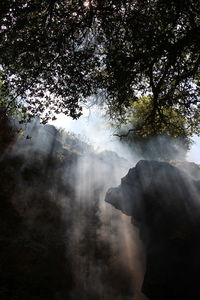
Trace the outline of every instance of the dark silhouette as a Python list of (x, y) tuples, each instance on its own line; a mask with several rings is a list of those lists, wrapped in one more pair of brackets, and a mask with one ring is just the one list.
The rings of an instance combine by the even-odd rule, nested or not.
[(200, 203), (199, 199), (200, 191), (200, 170), (197, 165), (186, 163), (182, 164), (182, 170), (168, 163), (153, 161), (140, 161), (134, 168), (130, 169), (128, 173), (121, 181), (121, 185), (116, 188), (112, 188), (107, 192), (106, 201), (127, 215), (132, 216), (133, 224), (139, 228), (140, 232), (140, 236), (143, 242), (146, 254), (146, 270), (142, 290), (151, 300), (175, 299), (196, 299), (200, 297), (199, 285), (200, 267)]
[(141, 0), (122, 0), (116, 1), (112, 0), (58, 1), (26, 1), (2, 0), (0, 14), (1, 29), (0, 34), (0, 64), (2, 69), (3, 81), (8, 82), (15, 95), (20, 95), (28, 104), (27, 108), (33, 115), (42, 114), (44, 122), (50, 118), (54, 118), (54, 113), (62, 112), (75, 118), (80, 117), (82, 100), (91, 95), (105, 95), (100, 99), (108, 105), (112, 113), (116, 112), (123, 113), (123, 107), (129, 106), (129, 101), (137, 101), (139, 95), (144, 94), (152, 96), (154, 109), (149, 114), (145, 122), (154, 120), (156, 114), (163, 115), (162, 106), (170, 107), (176, 105), (184, 110), (186, 114), (196, 116), (193, 112), (194, 105), (199, 104), (199, 74), (200, 58), (199, 53), (200, 31), (200, 2), (192, 0), (187, 1), (172, 0), (168, 1), (160, 0), (145, 1)]

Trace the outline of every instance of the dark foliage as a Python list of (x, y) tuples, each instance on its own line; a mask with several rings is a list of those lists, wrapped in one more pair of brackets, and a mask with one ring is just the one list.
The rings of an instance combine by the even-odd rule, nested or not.
[(5, 75), (5, 80), (9, 82), (15, 95), (19, 95), (29, 103), (28, 108), (34, 114), (43, 114), (44, 120), (53, 117), (54, 113), (62, 112), (76, 118), (80, 115), (82, 102), (90, 95), (97, 94), (104, 91), (105, 100), (111, 110), (123, 112), (123, 106), (129, 105), (129, 99), (137, 101), (138, 93), (152, 94), (154, 104), (154, 108), (145, 122), (153, 120), (156, 111), (163, 115), (159, 107), (177, 105), (185, 108), (185, 113), (190, 115), (193, 105), (199, 104), (199, 72), (200, 58), (199, 54), (200, 32), (200, 6), (199, 1), (189, 0), (173, 0), (169, 1), (159, 0), (148, 1), (138, 0), (89, 0), (81, 1), (77, 0), (69, 1), (55, 0), (47, 1), (7, 0), (1, 2), (0, 63)]

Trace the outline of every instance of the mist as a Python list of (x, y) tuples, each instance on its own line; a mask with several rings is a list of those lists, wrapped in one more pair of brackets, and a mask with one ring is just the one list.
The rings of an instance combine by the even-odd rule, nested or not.
[(200, 157), (199, 153), (200, 147), (200, 137), (197, 136), (193, 136), (193, 144), (190, 150), (187, 155), (187, 160), (193, 162), (194, 162), (198, 164), (200, 164)]
[[(139, 300), (147, 299), (141, 290), (145, 274), (145, 250), (138, 227), (134, 225), (131, 216), (126, 216), (105, 201), (107, 190), (111, 187), (120, 185), (121, 180), (136, 163), (142, 158), (113, 135), (113, 130), (102, 114), (97, 109), (92, 115), (85, 114), (77, 121), (62, 117), (50, 125), (41, 125), (38, 118), (22, 127), (23, 131), (22, 135), (17, 135), (1, 154), (0, 162), (2, 171), (1, 192), (3, 212), (0, 219), (5, 228), (2, 232), (2, 243), (1, 258), (6, 257), (3, 261), (1, 274), (2, 282), (0, 293), (2, 299), (72, 299)], [(158, 145), (156, 140), (151, 142), (151, 152), (153, 145)], [(16, 121), (14, 128), (18, 126)]]
[(115, 134), (115, 128), (112, 126), (108, 116), (106, 116), (105, 111), (100, 109), (95, 106), (89, 110), (85, 108), (83, 111), (83, 115), (77, 120), (74, 120), (61, 114), (57, 116), (57, 121), (51, 121), (50, 123), (58, 128), (62, 128), (66, 131), (73, 132), (82, 140), (92, 145), (92, 146), (96, 152), (107, 150), (116, 152), (119, 155), (134, 163), (139, 159), (134, 151), (130, 150), (126, 145), (121, 143), (119, 138)]
[[(2, 206), (7, 217), (3, 222), (5, 229), (2, 233), (2, 246), (1, 257), (12, 257), (3, 261), (1, 274), (2, 282), (0, 294), (2, 299), (119, 299), (138, 299), (146, 299), (140, 292), (143, 275), (144, 259), (138, 233), (133, 229), (130, 219), (122, 215), (104, 201), (106, 192), (110, 186), (118, 184), (129, 168), (136, 162), (124, 146), (124, 156), (131, 158), (131, 161), (110, 150), (105, 150), (107, 145), (103, 136), (103, 129), (97, 131), (101, 141), (93, 145), (85, 136), (59, 130), (51, 125), (41, 125), (37, 117), (33, 122), (22, 126), (23, 133), (16, 136), (15, 142), (10, 143), (1, 155), (1, 190)], [(13, 228), (8, 235), (8, 227)], [(108, 131), (106, 138), (110, 136), (110, 131)], [(16, 259), (22, 253), (21, 259)], [(114, 147), (118, 147), (116, 141)]]
[[(192, 143), (189, 150), (184, 148), (182, 141), (178, 139), (173, 139), (168, 136), (162, 135), (156, 137), (152, 137), (146, 144), (142, 154), (138, 149), (138, 145), (131, 144), (126, 143), (126, 138), (120, 138), (115, 135), (118, 131), (118, 129), (111, 125), (110, 119), (106, 114), (104, 110), (94, 106), (89, 109), (83, 108), (83, 115), (78, 120), (74, 120), (71, 118), (61, 114), (57, 116), (57, 120), (49, 122), (58, 128), (62, 128), (63, 130), (75, 133), (81, 140), (83, 140), (92, 146), (96, 152), (107, 150), (113, 151), (125, 158), (132, 163), (132, 166), (141, 159), (155, 159), (180, 160), (184, 160), (200, 164), (199, 152), (200, 146), (200, 139), (197, 135), (192, 137)], [(131, 126), (123, 128), (124, 132), (128, 132)], [(166, 157), (162, 154), (167, 151), (170, 154)]]

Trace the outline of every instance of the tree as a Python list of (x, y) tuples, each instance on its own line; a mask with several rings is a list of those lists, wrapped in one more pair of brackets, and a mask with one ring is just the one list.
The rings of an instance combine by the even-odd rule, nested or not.
[(158, 112), (162, 121), (161, 107), (170, 107), (175, 105), (184, 108), (184, 113), (193, 118), (195, 109), (199, 104), (200, 87), (199, 82), (200, 57), (199, 53), (200, 35), (200, 2), (193, 0), (150, 0), (87, 0), (83, 1), (77, 0), (68, 1), (60, 0), (43, 1), (13, 0), (1, 1), (0, 64), (5, 74), (5, 80), (20, 97), (26, 99), (27, 107), (32, 114), (41, 114), (44, 120), (54, 117), (53, 114), (62, 112), (75, 118), (80, 117), (82, 104), (91, 95), (104, 93), (104, 99), (112, 115), (115, 112), (123, 114), (123, 108), (129, 106), (132, 101), (137, 101), (141, 95), (150, 95), (153, 100), (153, 108), (146, 121), (152, 122)]
[(154, 118), (151, 123), (146, 122), (154, 109), (154, 101), (153, 97), (147, 96), (141, 96), (136, 103), (134, 100), (130, 105), (128, 109), (124, 110), (123, 119), (123, 122), (121, 122), (122, 119), (116, 120), (112, 124), (119, 129), (125, 127), (130, 129), (126, 129), (124, 134), (119, 134), (119, 137), (123, 137), (127, 136), (132, 132), (142, 137), (166, 134), (170, 136), (175, 138), (179, 136), (191, 136), (194, 134), (200, 135), (200, 129), (199, 125), (200, 121), (200, 116), (197, 112), (197, 110), (195, 107), (192, 114), (196, 113), (196, 117), (192, 120), (185, 112), (185, 107), (173, 106), (168, 107), (166, 106), (160, 106), (160, 111), (156, 111)]
[(5, 120), (18, 119), (20, 123), (26, 122), (30, 121), (33, 117), (28, 111), (27, 106), (26, 108), (25, 103), (20, 103), (20, 102), (12, 91), (10, 91), (9, 86), (4, 82), (3, 77), (4, 79), (4, 74), (0, 72), (0, 120)]
[(191, 137), (194, 133), (200, 134), (200, 128), (198, 125), (200, 122), (200, 116), (198, 115), (195, 119), (185, 116), (185, 112), (176, 107), (159, 107), (162, 112), (162, 119), (159, 114), (161, 113), (157, 112), (152, 122), (144, 122), (149, 116), (154, 108), (153, 97), (142, 96), (137, 102), (133, 102), (130, 107), (124, 115), (123, 122), (118, 123), (115, 121), (112, 123), (114, 127), (117, 127), (117, 134), (114, 134), (120, 138), (127, 137), (122, 142), (127, 144), (133, 151), (144, 158), (153, 159), (169, 160), (174, 159), (183, 159), (192, 142)]

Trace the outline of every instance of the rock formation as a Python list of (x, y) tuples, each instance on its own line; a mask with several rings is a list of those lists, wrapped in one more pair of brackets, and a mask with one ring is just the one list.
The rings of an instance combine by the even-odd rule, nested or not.
[(117, 172), (121, 172), (121, 167), (128, 169), (126, 161), (112, 152), (95, 153), (89, 145), (79, 139), (73, 134), (60, 132), (52, 126), (47, 125), (43, 126), (36, 121), (27, 125), (23, 134), (17, 135), (15, 129), (0, 119), (0, 126), (0, 282), (0, 300), (87, 300), (92, 299), (117, 300), (132, 299), (134, 292), (132, 280), (132, 269), (128, 268), (126, 261), (127, 253), (123, 256), (119, 254), (119, 245), (106, 236), (107, 228), (114, 230), (113, 236), (118, 242), (122, 234), (117, 231), (120, 218), (120, 214), (115, 213), (115, 220), (110, 220), (109, 216), (112, 210), (106, 210), (106, 215), (101, 207), (106, 189), (112, 184), (116, 184), (115, 177)]
[(120, 186), (108, 190), (105, 200), (127, 215), (132, 216), (133, 224), (139, 228), (141, 238), (143, 242), (146, 255), (146, 270), (144, 278), (142, 290), (144, 294), (152, 300), (179, 299), (200, 299), (200, 293), (198, 285), (200, 273), (200, 198), (200, 180), (194, 179), (194, 172), (190, 174), (194, 167), (190, 168), (185, 165), (181, 168), (181, 162), (176, 166), (165, 162), (151, 161), (140, 161), (134, 168), (130, 169), (126, 176), (122, 178)]

